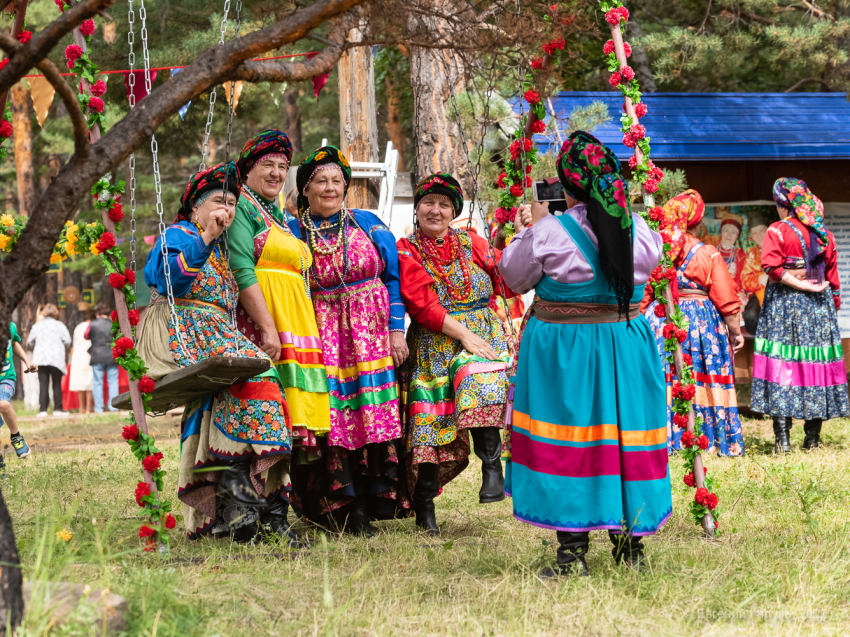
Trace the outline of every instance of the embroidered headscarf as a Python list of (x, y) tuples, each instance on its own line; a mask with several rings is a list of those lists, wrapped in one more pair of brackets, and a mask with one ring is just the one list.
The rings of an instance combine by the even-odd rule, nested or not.
[(305, 193), (306, 189), (316, 172), (323, 169), (335, 167), (339, 169), (342, 174), (345, 186), (344, 192), (347, 194), (351, 179), (351, 169), (348, 161), (342, 152), (334, 146), (328, 145), (316, 150), (303, 160), (298, 168), (296, 178), (296, 186), (298, 191), (297, 204), (299, 214), (303, 214), (309, 206), (309, 202)]
[(189, 181), (181, 199), (181, 207), (178, 211), (175, 222), (181, 219), (191, 219), (193, 208), (204, 195), (212, 191), (225, 189), (235, 195), (238, 202), (241, 192), (238, 170), (235, 163), (231, 161), (226, 164), (220, 164), (194, 174)]
[(628, 314), (628, 309), (634, 290), (634, 267), (631, 234), (632, 221), (630, 208), (628, 182), (621, 173), (620, 163), (612, 151), (593, 136), (583, 131), (576, 131), (563, 143), (557, 162), (558, 177), (569, 196), (587, 204), (587, 217), (597, 237), (601, 269), (607, 281), (616, 294), (620, 314)]
[(671, 238), (672, 247), (669, 252), (671, 259), (676, 263), (686, 255), (682, 253), (685, 241), (687, 229), (699, 224), (703, 217), (705, 208), (704, 202), (700, 194), (691, 188), (670, 199), (663, 207), (664, 228)]
[(448, 173), (435, 173), (428, 176), (421, 181), (417, 187), (414, 194), (414, 210), (417, 208), (418, 204), (426, 195), (433, 194), (443, 195), (449, 198), (454, 208), (454, 218), (456, 218), (462, 213), (464, 200), (462, 189), (458, 181)]
[(828, 244), (828, 230), (824, 223), (824, 210), (822, 201), (812, 193), (804, 181), (794, 178), (780, 178), (774, 183), (773, 194), (776, 203), (802, 222), (810, 231), (806, 277), (822, 283), (825, 270), (825, 251)]
[(286, 162), (288, 168), (292, 158), (292, 145), (287, 135), (280, 130), (270, 129), (248, 139), (237, 162), (241, 177), (246, 177), (255, 164), (268, 156), (282, 156)]

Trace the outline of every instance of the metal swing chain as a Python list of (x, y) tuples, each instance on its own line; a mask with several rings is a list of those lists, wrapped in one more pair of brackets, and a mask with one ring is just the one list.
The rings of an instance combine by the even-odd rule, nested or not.
[[(130, 247), (130, 267), (133, 272), (137, 270), (136, 255), (137, 248), (136, 231), (136, 220), (135, 216), (136, 204), (135, 151), (130, 156), (129, 161), (130, 215), (130, 228), (131, 232)], [(129, 68), (129, 98), (130, 111), (135, 107), (135, 76), (134, 67), (135, 63), (134, 42), (134, 26), (135, 16), (133, 8), (133, 0), (129, 0), (128, 25), (129, 25), (128, 34), (129, 52), (128, 56)], [(133, 286), (134, 296), (133, 309), (136, 309), (137, 284), (134, 278)]]
[[(205, 127), (205, 132), (202, 150), (202, 158), (198, 170), (200, 172), (206, 168), (206, 158), (209, 152), (209, 142), (211, 131), (214, 110), (214, 106), (216, 101), (216, 86), (213, 86), (210, 95), (209, 110)], [(227, 29), (227, 18), (231, 0), (224, 0), (223, 17), (220, 28), (220, 39), (219, 44), (223, 45), (225, 40), (225, 36)]]

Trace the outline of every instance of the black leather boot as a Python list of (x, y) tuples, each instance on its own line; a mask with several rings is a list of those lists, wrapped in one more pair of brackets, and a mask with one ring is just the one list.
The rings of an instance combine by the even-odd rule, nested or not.
[(810, 420), (805, 420), (804, 427), (805, 436), (803, 444), (803, 448), (809, 450), (819, 448), (820, 444), (820, 435), (823, 421), (820, 419), (814, 419)]
[(423, 463), (418, 465), (418, 476), (412, 499), (416, 516), (416, 524), (431, 535), (438, 536), (440, 532), (436, 521), (434, 499), (438, 495), (440, 487), (439, 476), (439, 465), (431, 463)]
[(257, 521), (251, 523), (231, 531), (233, 541), (234, 541), (240, 544), (249, 544), (253, 542), (253, 540), (259, 536), (260, 526)]
[(790, 439), (790, 432), (793, 420), (789, 417), (773, 417), (773, 426), (775, 437), (775, 442), (774, 453), (786, 453), (791, 452)]
[(249, 476), (251, 456), (240, 458), (232, 459), (227, 462), (218, 485), (218, 492), (225, 496), (229, 496), (238, 503), (257, 508), (263, 508), (267, 506), (266, 499), (258, 494)]
[(359, 472), (353, 476), (353, 484), (355, 495), (351, 513), (349, 515), (345, 528), (346, 531), (355, 535), (363, 535), (368, 538), (372, 538), (376, 532), (375, 528), (371, 526), (368, 506), (369, 500), (369, 490), (370, 482), (367, 470), (360, 466), (354, 468)]
[(549, 579), (567, 575), (588, 576), (589, 572), (586, 562), (586, 556), (589, 546), (589, 532), (571, 532), (557, 531), (556, 534), (559, 544), (556, 563), (552, 566), (544, 568), (539, 574), (540, 578)]
[(609, 531), (609, 537), (614, 546), (612, 553), (614, 559), (617, 564), (624, 563), (628, 566), (637, 571), (644, 571), (644, 554), (641, 536), (634, 536), (623, 533), (616, 534)]
[(291, 527), (288, 521), (288, 516), (289, 504), (282, 496), (274, 496), (268, 500), (268, 507), (261, 511), (260, 516), (260, 520), (266, 531), (268, 536), (275, 538), (280, 538), (285, 540), (290, 548), (296, 549), (309, 547), (309, 541), (304, 537), (297, 534)]
[(499, 427), (486, 427), (484, 428), (474, 428), (470, 429), (473, 441), (475, 454), (482, 460), (482, 484), (479, 494), (479, 502), (483, 504), (498, 502), (505, 499), (504, 480), (501, 458), (502, 446)]

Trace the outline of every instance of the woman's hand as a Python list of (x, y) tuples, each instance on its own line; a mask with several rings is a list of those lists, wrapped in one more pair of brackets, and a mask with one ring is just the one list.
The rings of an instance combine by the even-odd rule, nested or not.
[(549, 209), (549, 202), (539, 202), (535, 201), (530, 204), (531, 216), (530, 224), (532, 225), (545, 218), (550, 214)]
[(282, 347), (278, 333), (270, 329), (261, 331), (262, 343), (259, 348), (270, 357), (273, 363), (275, 363), (280, 359)]
[(517, 211), (514, 222), (514, 227), (517, 234), (532, 223), (532, 219), (531, 204), (522, 204)]
[(829, 285), (828, 280), (817, 284), (805, 279), (799, 279), (785, 271), (781, 277), (780, 282), (799, 291), (811, 293), (819, 293), (825, 290)]
[(390, 333), (390, 344), (395, 368), (399, 368), (409, 356), (409, 350), (406, 342), (404, 333), (394, 331)]
[(727, 333), (730, 345), (734, 354), (741, 350), (744, 344), (744, 339), (740, 328), (741, 318), (739, 313), (723, 318), (727, 328)]
[(24, 373), (33, 373), (38, 371), (38, 366), (34, 364), (30, 363), (27, 363), (27, 369), (24, 370)]
[(498, 355), (492, 347), (487, 341), (465, 328), (465, 334), (459, 339), (464, 348), (470, 353), (489, 360), (496, 360)]

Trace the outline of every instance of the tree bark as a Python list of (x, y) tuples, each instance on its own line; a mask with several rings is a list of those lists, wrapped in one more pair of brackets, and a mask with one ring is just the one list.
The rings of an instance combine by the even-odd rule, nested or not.
[[(629, 61), (636, 75), (643, 93), (652, 93), (657, 92), (657, 88), (645, 48), (640, 44), (632, 43), (632, 55)], [(639, 22), (634, 13), (630, 17), (626, 27), (635, 42), (642, 37), (642, 31)]]
[(298, 154), (303, 150), (302, 135), (302, 121), (300, 108), (298, 104), (299, 91), (293, 86), (288, 86), (284, 96), (286, 123), (285, 131), (293, 146), (293, 154)]
[(13, 629), (19, 625), (22, 620), (24, 607), (22, 592), (22, 575), (15, 537), (10, 516), (3, 498), (2, 490), (0, 490), (0, 635), (6, 635), (7, 623)]
[[(338, 76), (341, 150), (350, 161), (369, 162), (378, 162), (378, 145), (374, 77), (374, 65), (371, 47), (365, 46), (350, 49), (342, 55), (338, 64)], [(376, 209), (378, 205), (379, 190), (375, 179), (357, 179), (352, 181), (347, 197), (348, 208)], [(361, 42), (364, 38), (361, 27), (350, 30), (347, 40), (351, 42)]]
[(18, 211), (20, 215), (30, 215), (35, 203), (35, 172), (33, 163), (29, 97), (28, 92), (21, 82), (12, 87), (10, 92), (13, 130), (14, 130), (14, 147), (18, 194)]
[(387, 117), (386, 128), (388, 137), (396, 149), (399, 153), (399, 159), (398, 172), (407, 172), (406, 159), (408, 143), (408, 139), (404, 132), (400, 113), (401, 109), (400, 98), (398, 88), (398, 83), (395, 78), (391, 73), (387, 73), (385, 79), (385, 87), (387, 98)]

